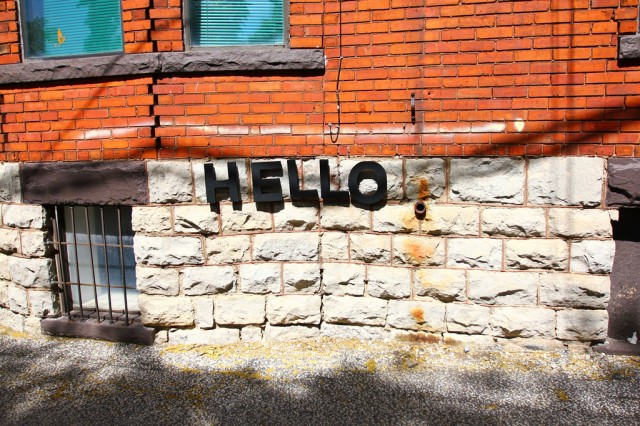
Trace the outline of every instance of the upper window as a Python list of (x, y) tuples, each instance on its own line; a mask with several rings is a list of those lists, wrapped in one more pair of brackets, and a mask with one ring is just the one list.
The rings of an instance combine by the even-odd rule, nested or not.
[(120, 0), (21, 0), (22, 29), (25, 58), (36, 58), (62, 57), (122, 52), (123, 48), (123, 40), (121, 7)]
[(283, 0), (188, 0), (188, 28), (191, 47), (198, 47), (256, 45), (283, 45), (285, 37), (284, 30), (284, 9)]

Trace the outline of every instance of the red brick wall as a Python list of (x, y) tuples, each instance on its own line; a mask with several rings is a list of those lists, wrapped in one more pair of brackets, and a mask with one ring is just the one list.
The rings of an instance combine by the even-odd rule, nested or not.
[[(290, 0), (290, 47), (295, 48), (323, 48), (328, 59), (325, 76), (217, 77), (143, 78), (109, 83), (54, 86), (35, 88), (0, 89), (2, 131), (0, 160), (17, 161), (224, 156), (393, 155), (569, 155), (640, 156), (640, 64), (618, 64), (617, 55), (618, 35), (637, 32), (638, 0), (384, 0), (337, 1)], [(125, 52), (183, 51), (182, 12), (180, 0), (123, 0)], [(0, 26), (7, 26), (0, 39), (0, 62), (19, 62), (15, 1), (0, 1)], [(416, 125), (411, 124), (411, 94), (416, 98)], [(336, 89), (340, 97), (341, 115), (337, 114)]]

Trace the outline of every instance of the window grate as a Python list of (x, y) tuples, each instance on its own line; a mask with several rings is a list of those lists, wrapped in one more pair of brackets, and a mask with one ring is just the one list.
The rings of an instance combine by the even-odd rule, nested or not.
[(139, 320), (133, 247), (133, 232), (131, 228), (131, 208), (115, 206), (55, 206), (53, 218), (53, 235), (56, 252), (55, 257), (58, 278), (57, 282), (61, 297), (62, 307), (69, 320), (79, 319), (84, 320), (92, 319), (99, 323), (103, 322), (131, 324)]

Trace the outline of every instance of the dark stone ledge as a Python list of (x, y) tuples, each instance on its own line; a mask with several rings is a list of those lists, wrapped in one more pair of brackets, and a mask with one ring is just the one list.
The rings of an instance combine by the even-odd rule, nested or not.
[(153, 345), (155, 337), (155, 330), (151, 328), (145, 327), (138, 323), (126, 326), (119, 323), (112, 324), (107, 321), (96, 323), (95, 320), (77, 321), (72, 321), (65, 318), (60, 318), (52, 319), (45, 319), (41, 321), (41, 330), (43, 334), (52, 336), (85, 338), (138, 344), (141, 345)]
[(220, 74), (311, 74), (318, 75), (325, 72), (324, 53), (322, 49), (295, 49), (272, 48), (268, 49), (220, 49), (183, 52), (133, 54), (61, 59), (41, 60), (0, 66), (0, 86), (23, 84), (31, 84), (112, 77), (183, 74), (187, 73)]
[(20, 177), (24, 202), (32, 204), (97, 205), (133, 205), (148, 204), (149, 199), (145, 166), (143, 161), (109, 161), (105, 162), (64, 162), (42, 163), (24, 163), (20, 165)]
[(608, 184), (606, 198), (607, 205), (613, 207), (640, 207), (640, 158), (612, 158), (608, 160)]
[(624, 35), (619, 38), (619, 50), (618, 59), (623, 61), (628, 60), (636, 59), (640, 59), (640, 34), (633, 35)]

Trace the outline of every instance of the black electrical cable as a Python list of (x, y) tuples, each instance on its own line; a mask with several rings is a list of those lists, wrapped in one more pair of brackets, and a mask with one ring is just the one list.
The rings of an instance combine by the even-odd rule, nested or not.
[(338, 139), (340, 134), (341, 120), (341, 104), (340, 95), (339, 91), (343, 57), (342, 30), (342, 1), (338, 0), (339, 6), (339, 19), (338, 23), (339, 29), (338, 34), (339, 54), (338, 67), (336, 81), (336, 87), (335, 91), (336, 95), (336, 100), (337, 118), (338, 122), (336, 126), (336, 133), (333, 132), (333, 125), (329, 123), (330, 136), (332, 143), (336, 143)]

